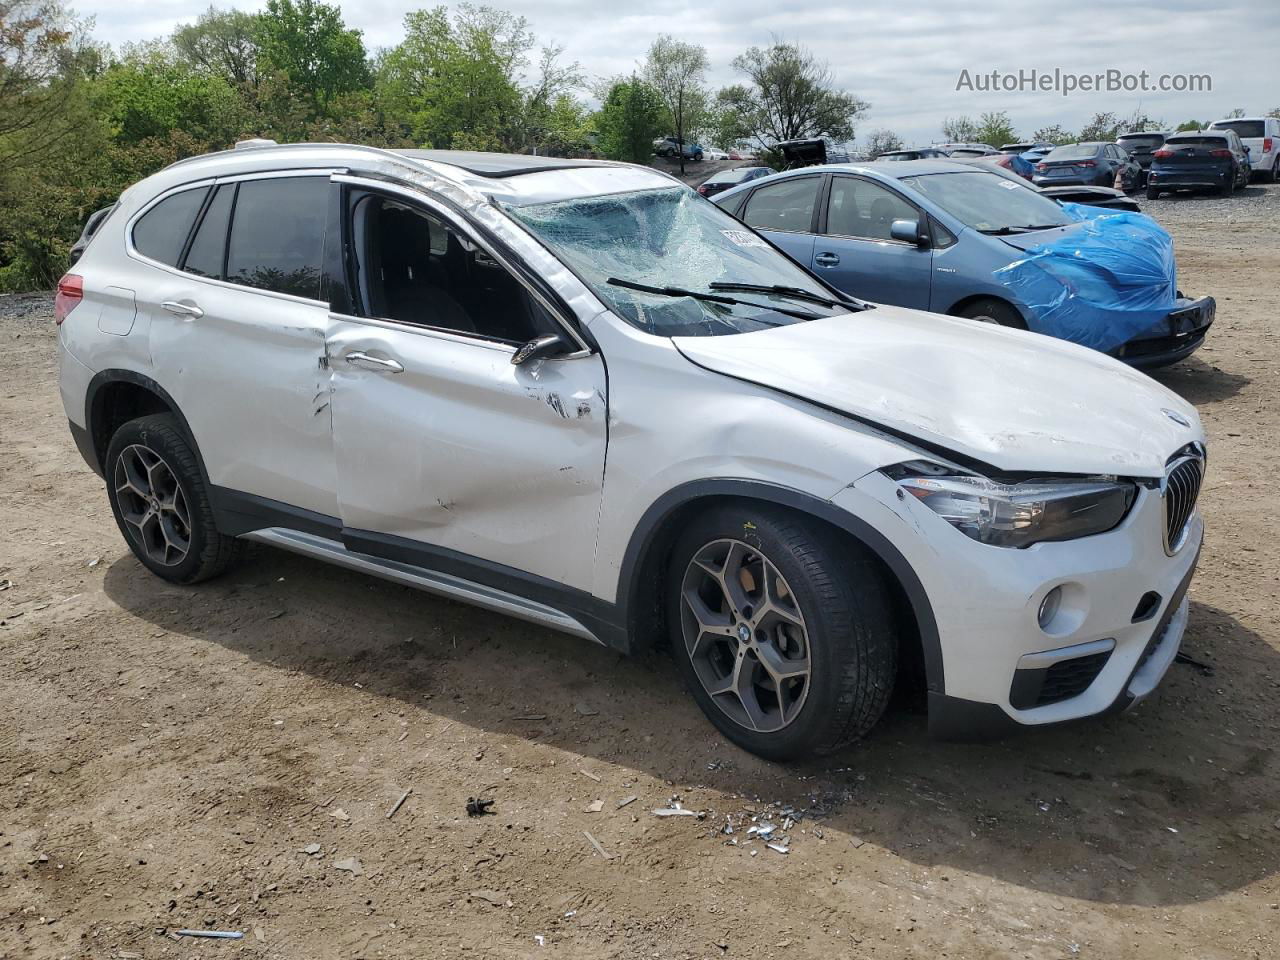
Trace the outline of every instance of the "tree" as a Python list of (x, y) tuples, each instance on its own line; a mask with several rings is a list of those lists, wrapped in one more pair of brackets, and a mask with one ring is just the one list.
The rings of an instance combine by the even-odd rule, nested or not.
[(1007, 113), (1001, 110), (1000, 112), (986, 112), (982, 114), (975, 133), (975, 142), (988, 144), (995, 147), (999, 147), (1005, 143), (1010, 143), (1017, 140), (1017, 133)]
[(19, 165), (38, 164), (74, 129), (67, 116), (67, 104), (74, 95), (79, 76), (77, 57), (79, 25), (56, 0), (17, 0), (13, 2), (0, 2), (0, 163), (12, 170)]
[(219, 75), (197, 72), (185, 64), (176, 62), (164, 49), (139, 49), (124, 60), (109, 67), (94, 85), (92, 99), (97, 113), (107, 124), (110, 133), (119, 144), (135, 144), (145, 139), (165, 136), (172, 130), (181, 130), (213, 149), (228, 146), (244, 128), (246, 119), (243, 103), (226, 79)]
[(560, 44), (542, 48), (535, 82), (522, 90), (522, 107), (514, 118), (506, 137), (511, 148), (518, 151), (532, 150), (562, 154), (580, 151), (585, 143), (586, 107), (573, 96), (571, 92), (584, 85), (585, 79), (577, 62), (565, 64), (560, 61), (564, 49)]
[(1155, 131), (1165, 130), (1166, 126), (1163, 120), (1154, 119), (1145, 114), (1139, 108), (1126, 118), (1120, 121), (1117, 128), (1119, 133)]
[(1058, 145), (1072, 143), (1075, 139), (1074, 134), (1057, 123), (1037, 129), (1032, 135), (1032, 140), (1036, 142), (1046, 142)]
[(1181, 123), (1176, 127), (1176, 132), (1194, 132), (1206, 128), (1209, 123), (1195, 120), (1189, 120)]
[[(683, 143), (690, 128), (700, 123), (699, 113), (706, 108), (706, 97), (703, 80), (708, 63), (704, 47), (680, 41), (669, 35), (661, 35), (650, 45), (645, 64), (645, 79), (658, 93), (666, 108), (672, 129), (678, 141)], [(678, 152), (681, 172), (684, 173), (684, 153), (682, 149)]]
[(886, 129), (881, 129), (872, 132), (867, 141), (867, 153), (874, 159), (886, 153), (903, 149), (904, 143), (893, 131)]
[(645, 163), (653, 152), (652, 141), (661, 134), (664, 109), (663, 99), (655, 88), (634, 74), (629, 79), (613, 80), (604, 96), (602, 106), (596, 117), (596, 125), (599, 135), (599, 148), (607, 158), (635, 163)]
[(941, 128), (945, 141), (952, 143), (965, 143), (976, 142), (978, 124), (969, 116), (960, 116), (962, 117), (944, 119)]
[(524, 18), (488, 8), (462, 4), (451, 20), (447, 7), (416, 11), (405, 15), (405, 40), (380, 57), (377, 81), (378, 99), (388, 116), (400, 123), (416, 142), (438, 148), (500, 148), (525, 105), (517, 79), (535, 42)]
[(837, 88), (829, 66), (819, 61), (804, 46), (776, 41), (766, 48), (752, 47), (734, 59), (733, 67), (747, 76), (749, 84), (727, 87), (718, 94), (717, 101), (722, 108), (737, 111), (746, 134), (740, 139), (755, 138), (763, 149), (773, 142), (824, 135), (840, 142), (853, 139), (856, 121), (870, 106), (851, 93)]
[(296, 89), (307, 93), (317, 115), (324, 113), (335, 96), (354, 91), (368, 84), (369, 72), (360, 31), (345, 27), (339, 8), (311, 0), (268, 0), (266, 9), (257, 19), (256, 41), (258, 49), (257, 67), (260, 74), (280, 74)]
[(1280, 107), (1275, 107), (1267, 112), (1266, 116), (1268, 117), (1280, 119)]
[(1114, 141), (1120, 133), (1124, 132), (1121, 128), (1121, 124), (1114, 113), (1108, 112), (1096, 113), (1092, 119), (1078, 134), (1078, 142), (1107, 141)]
[(1246, 116), (1246, 111), (1242, 108), (1237, 107), (1233, 109), (1226, 115), (1226, 119), (1238, 119)]
[(256, 87), (258, 81), (257, 62), (259, 53), (257, 42), (258, 21), (254, 15), (235, 10), (221, 11), (211, 7), (192, 24), (179, 24), (172, 36), (172, 43), (180, 59), (195, 69), (224, 78), (234, 85), (244, 88)]

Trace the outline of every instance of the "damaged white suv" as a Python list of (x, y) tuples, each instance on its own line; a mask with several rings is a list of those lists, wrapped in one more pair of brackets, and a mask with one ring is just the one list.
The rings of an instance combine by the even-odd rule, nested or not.
[(831, 750), (869, 731), (885, 708), (896, 680), (913, 666), (927, 684), (931, 732), (954, 739), (1121, 710), (1151, 692), (1172, 661), (1182, 638), (1203, 525), (1195, 507), (1206, 455), (1195, 409), (1148, 378), (1094, 351), (1043, 336), (855, 300), (829, 288), (715, 205), (654, 170), (604, 162), (323, 145), (259, 146), (183, 161), (128, 189), (57, 292), (62, 393), (72, 432), (88, 463), (103, 476), (116, 521), (140, 562), (163, 579), (190, 584), (222, 572), (253, 539), (628, 650), (666, 636), (700, 706), (727, 737), (755, 753), (778, 759)]

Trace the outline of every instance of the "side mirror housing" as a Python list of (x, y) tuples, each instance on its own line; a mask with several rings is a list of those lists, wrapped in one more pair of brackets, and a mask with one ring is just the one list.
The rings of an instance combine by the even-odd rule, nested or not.
[(929, 245), (928, 234), (922, 229), (921, 222), (917, 220), (898, 219), (892, 222), (890, 228), (890, 236), (893, 240), (914, 245), (925, 250)]
[(536, 360), (550, 358), (567, 352), (569, 346), (561, 335), (553, 334), (530, 340), (519, 347), (512, 356), (511, 363), (518, 366), (526, 364)]

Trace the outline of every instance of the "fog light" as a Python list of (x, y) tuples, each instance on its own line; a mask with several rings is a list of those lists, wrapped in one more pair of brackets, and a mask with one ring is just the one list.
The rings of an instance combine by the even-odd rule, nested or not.
[(1062, 589), (1059, 585), (1046, 594), (1040, 605), (1038, 612), (1038, 622), (1041, 629), (1046, 630), (1058, 612), (1062, 597)]

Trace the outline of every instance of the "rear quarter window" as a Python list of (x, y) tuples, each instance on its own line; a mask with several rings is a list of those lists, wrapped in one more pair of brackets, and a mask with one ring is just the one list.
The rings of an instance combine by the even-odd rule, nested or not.
[(207, 186), (182, 191), (171, 195), (152, 207), (135, 223), (132, 234), (133, 246), (142, 255), (166, 265), (175, 266), (179, 261), (193, 224), (209, 191)]

